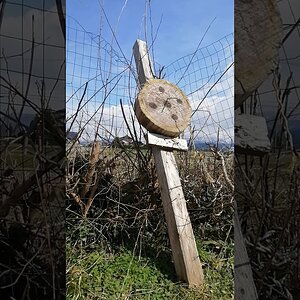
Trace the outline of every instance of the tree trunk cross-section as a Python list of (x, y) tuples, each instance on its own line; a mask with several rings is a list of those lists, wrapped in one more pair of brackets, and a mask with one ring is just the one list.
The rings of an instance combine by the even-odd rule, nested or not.
[(277, 5), (277, 1), (273, 0), (256, 1), (252, 0), (240, 0), (235, 2), (235, 80), (235, 108), (238, 108), (262, 83), (272, 71), (275, 68), (278, 57), (278, 50), (280, 46), (282, 34), (282, 25), (279, 11)]
[(135, 103), (135, 113), (140, 124), (148, 130), (149, 132), (156, 133), (171, 137), (178, 137), (188, 126), (191, 120), (192, 109), (186, 95), (176, 86), (166, 80), (158, 79), (151, 79), (146, 82), (141, 90)]

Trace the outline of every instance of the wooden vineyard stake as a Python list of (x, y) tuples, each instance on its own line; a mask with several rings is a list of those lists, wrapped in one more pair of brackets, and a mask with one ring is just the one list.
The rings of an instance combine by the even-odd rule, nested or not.
[(236, 204), (235, 203), (234, 220), (234, 242), (235, 240), (234, 247), (234, 278), (235, 282), (234, 287), (234, 294), (236, 300), (257, 300), (258, 297), (255, 284), (253, 279), (253, 275), (249, 259), (240, 225)]
[(254, 155), (263, 155), (269, 152), (271, 148), (271, 144), (268, 135), (268, 130), (266, 120), (264, 117), (254, 115), (246, 114), (239, 114), (235, 113), (235, 152), (238, 153)]
[[(149, 94), (144, 96), (140, 94), (136, 102), (143, 96), (145, 107), (141, 109), (135, 103), (135, 112), (140, 123), (148, 130), (153, 131), (147, 135), (147, 142), (151, 147), (153, 152), (161, 193), (164, 211), (166, 219), (173, 258), (175, 268), (178, 279), (187, 282), (190, 287), (198, 287), (202, 286), (204, 278), (201, 264), (192, 227), (187, 208), (173, 151), (173, 149), (183, 150), (187, 150), (186, 141), (178, 138), (173, 138), (179, 135), (185, 128), (189, 122), (191, 114), (191, 110), (185, 95), (175, 86), (165, 81), (154, 81), (151, 69), (151, 62), (148, 55), (147, 46), (144, 41), (137, 40), (133, 48), (134, 55), (137, 67), (139, 78), (139, 82), (142, 89), (141, 93), (146, 93), (149, 88)], [(150, 83), (153, 89), (151, 92)], [(161, 118), (165, 119), (160, 122)]]

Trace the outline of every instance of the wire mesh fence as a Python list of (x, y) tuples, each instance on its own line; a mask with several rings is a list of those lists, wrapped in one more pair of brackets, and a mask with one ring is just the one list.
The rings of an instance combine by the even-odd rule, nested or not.
[(65, 204), (64, 185), (65, 179), (62, 160), (65, 155), (65, 71), (65, 46), (64, 29), (59, 17), (63, 17), (64, 1), (0, 1), (0, 165), (0, 228), (1, 260), (0, 264), (1, 282), (1, 299), (26, 297), (31, 298), (62, 299), (64, 295), (63, 284), (65, 276), (65, 255), (64, 218)]
[[(134, 126), (140, 140), (143, 141), (143, 130), (138, 123), (133, 112), (133, 105), (138, 92), (137, 87), (137, 78), (133, 59), (124, 57), (123, 53), (115, 50), (111, 43), (107, 42), (99, 35), (85, 31), (83, 27), (70, 16), (67, 20), (67, 77), (66, 81), (67, 95), (67, 127), (69, 135), (73, 133), (80, 137), (81, 142), (86, 143), (95, 139), (100, 139), (104, 142), (109, 143), (116, 137), (127, 136)], [(177, 84), (189, 97), (193, 111), (192, 123), (182, 135), (191, 141), (193, 146), (199, 147), (209, 144), (216, 144), (231, 147), (233, 134), (233, 34), (224, 37), (208, 46), (197, 49), (194, 53), (181, 58), (163, 68), (165, 79)]]
[[(39, 107), (42, 102), (45, 109), (60, 110), (64, 109), (65, 104), (61, 102), (61, 90), (64, 90), (65, 83), (64, 64), (61, 58), (64, 54), (65, 48), (62, 34), (54, 35), (50, 33), (54, 31), (62, 32), (58, 20), (57, 10), (53, 3), (30, 5), (26, 2), (23, 3), (10, 1), (6, 1), (1, 8), (3, 15), (1, 30), (1, 54), (0, 67), (1, 71), (0, 86), (1, 97), (0, 101), (1, 113), (1, 136), (14, 136), (27, 130), (34, 117), (39, 111)], [(51, 64), (51, 68), (48, 67), (47, 63)]]
[(205, 47), (199, 49), (194, 53), (181, 58), (166, 67), (167, 79), (175, 83), (186, 93), (190, 100), (193, 111), (191, 128), (189, 129), (195, 143), (215, 143), (219, 140), (230, 146), (232, 145), (233, 129), (233, 65), (233, 35), (231, 34)]
[[(271, 142), (271, 149), (276, 152), (280, 149), (288, 151), (293, 150), (299, 150), (300, 144), (298, 129), (300, 110), (299, 77), (299, 48), (300, 32), (298, 27), (299, 20), (293, 10), (298, 11), (296, 8), (298, 2), (291, 0), (283, 0), (278, 3), (282, 25), (278, 30), (280, 33), (280, 44), (278, 45), (276, 62), (271, 70), (269, 70), (269, 75), (265, 77), (263, 81), (256, 89), (247, 100), (243, 108), (245, 113), (264, 116), (267, 123), (269, 135)], [(269, 34), (270, 38), (274, 36), (274, 32)]]
[[(270, 37), (274, 37), (274, 30), (281, 30), (276, 56), (276, 64), (264, 77), (263, 81), (256, 90), (252, 91), (240, 110), (242, 114), (249, 114), (263, 116), (266, 120), (270, 145), (270, 151), (261, 156), (256, 156), (251, 153), (235, 153), (235, 199), (247, 250), (251, 264), (254, 280), (259, 298), (266, 299), (299, 299), (299, 276), (300, 272), (299, 245), (299, 218), (300, 214), (299, 199), (299, 113), (300, 109), (299, 88), (299, 40), (300, 36), (299, 27), (299, 2), (292, 0), (278, 1), (278, 10), (272, 14), (267, 10), (267, 15), (262, 14), (266, 20), (270, 17), (272, 25), (278, 13), (282, 22), (279, 27), (267, 32)], [(257, 10), (245, 9), (246, 4), (242, 0), (235, 3), (249, 16), (257, 15)], [(260, 34), (248, 34), (252, 44), (256, 42), (259, 35)], [(239, 29), (245, 31), (251, 27), (243, 20), (244, 27)], [(236, 78), (240, 79), (240, 71), (236, 68), (235, 73)], [(236, 53), (236, 67), (240, 61)], [(249, 69), (255, 64), (249, 62)], [(236, 33), (237, 43), (240, 41)], [(261, 30), (261, 26), (258, 26), (257, 31)], [(247, 69), (242, 72), (251, 72)]]

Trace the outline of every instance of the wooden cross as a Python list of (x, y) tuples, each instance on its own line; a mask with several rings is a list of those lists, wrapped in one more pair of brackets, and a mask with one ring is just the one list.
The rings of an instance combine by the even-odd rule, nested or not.
[[(158, 134), (148, 133), (147, 138), (147, 143), (151, 146), (154, 157), (165, 215), (175, 268), (178, 279), (188, 283), (189, 287), (200, 287), (203, 283), (204, 278), (202, 268), (197, 249), (193, 231), (186, 204), (175, 158), (173, 153), (173, 149), (184, 150), (188, 149), (186, 141), (178, 138), (172, 138)], [(142, 87), (154, 78), (151, 68), (151, 61), (149, 57), (146, 43), (138, 39), (134, 45), (133, 50), (138, 72), (138, 76), (140, 87)], [(178, 106), (182, 105), (187, 109), (187, 105), (184, 106), (184, 95), (177, 95)], [(179, 116), (183, 109), (175, 109)], [(169, 107), (177, 103), (170, 101)], [(169, 116), (177, 121), (173, 113)], [(172, 93), (177, 93), (173, 85)], [(185, 126), (178, 122), (179, 126)], [(169, 130), (170, 134), (172, 134), (172, 130)], [(159, 105), (159, 102), (154, 105)]]

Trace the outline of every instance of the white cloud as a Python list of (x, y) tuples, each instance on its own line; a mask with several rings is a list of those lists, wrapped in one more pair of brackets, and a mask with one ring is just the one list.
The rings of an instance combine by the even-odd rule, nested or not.
[[(200, 72), (187, 74), (181, 84), (186, 86), (181, 88), (187, 93), (191, 93), (189, 97), (193, 111), (201, 104), (198, 109), (194, 114), (192, 120), (191, 127), (185, 131), (184, 137), (188, 139), (191, 134), (190, 132), (191, 128), (195, 128), (194, 137), (198, 140), (205, 143), (214, 143), (217, 139), (219, 133), (219, 140), (222, 142), (232, 143), (233, 136), (234, 132), (233, 127), (233, 108), (234, 104), (233, 97), (233, 66), (227, 72), (215, 86), (213, 86), (218, 77), (229, 66), (231, 57), (230, 47), (228, 47), (223, 54), (226, 59), (215, 58), (221, 60), (214, 66), (209, 66), (205, 74), (211, 79), (203, 88), (192, 93), (191, 89), (195, 90), (205, 83), (207, 79), (203, 78), (199, 78)], [(134, 114), (130, 100), (135, 101), (135, 86), (130, 86), (130, 95), (128, 85), (129, 77), (132, 85), (136, 85), (133, 77), (127, 73), (123, 73), (123, 77), (107, 99), (103, 108), (89, 121), (93, 113), (97, 110), (105, 95), (101, 92), (94, 97), (84, 108), (85, 116), (82, 116), (82, 123), (90, 121), (85, 128), (85, 132), (82, 136), (86, 138), (93, 137), (99, 122), (98, 132), (101, 137), (123, 136), (129, 133), (119, 102), (122, 98), (124, 112), (127, 118), (130, 129), (136, 128), (137, 134), (140, 135), (140, 126), (134, 116), (134, 125), (131, 118)], [(69, 110), (68, 115), (74, 109), (83, 92), (83, 88), (66, 104)], [(71, 95), (81, 83), (74, 76), (72, 84), (67, 90), (67, 94)], [(111, 71), (116, 75), (127, 67), (120, 64), (112, 67)], [(181, 76), (182, 69), (165, 78), (176, 83), (176, 77)], [(89, 84), (90, 87), (99, 88), (100, 81), (92, 80)], [(111, 67), (107, 65), (96, 71), (105, 74), (105, 68)], [(213, 85), (212, 89), (208, 94), (207, 98), (202, 101), (205, 95)], [(112, 88), (116, 80), (109, 85), (108, 90)], [(92, 94), (92, 90), (85, 98), (88, 99)], [(213, 73), (217, 65), (217, 71), (215, 75)], [(207, 62), (200, 60), (203, 64)]]

